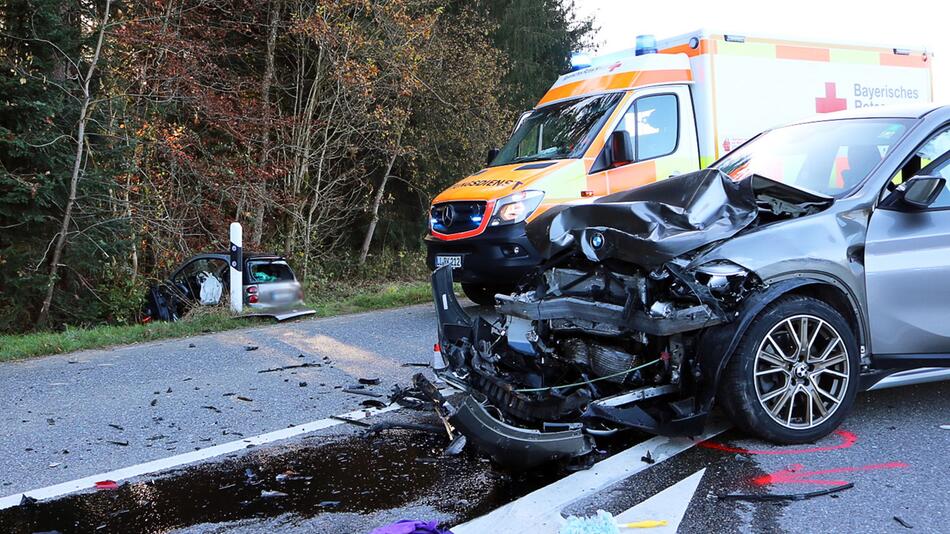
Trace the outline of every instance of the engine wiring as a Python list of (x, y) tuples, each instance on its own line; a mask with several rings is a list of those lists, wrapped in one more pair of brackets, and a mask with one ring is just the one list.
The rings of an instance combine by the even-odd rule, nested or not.
[(631, 373), (662, 361), (662, 358), (658, 358), (651, 361), (621, 372), (611, 374), (592, 379), (585, 380), (580, 382), (555, 386), (535, 388), (530, 388), (514, 389), (513, 392), (523, 393), (549, 391), (556, 389), (566, 388), (592, 384), (592, 383)]

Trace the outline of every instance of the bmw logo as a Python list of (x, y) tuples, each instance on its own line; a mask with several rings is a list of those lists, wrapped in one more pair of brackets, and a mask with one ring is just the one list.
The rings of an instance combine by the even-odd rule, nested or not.
[(594, 249), (600, 249), (604, 245), (605, 239), (604, 235), (599, 232), (595, 232), (591, 235), (589, 240), (591, 245)]

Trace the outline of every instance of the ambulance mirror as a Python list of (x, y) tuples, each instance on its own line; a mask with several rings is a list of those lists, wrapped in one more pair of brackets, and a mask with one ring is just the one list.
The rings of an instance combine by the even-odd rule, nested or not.
[(632, 162), (635, 158), (634, 153), (634, 147), (631, 135), (628, 131), (622, 130), (616, 130), (610, 135), (611, 151), (611, 164), (615, 166)]
[(486, 165), (491, 165), (492, 161), (497, 158), (497, 157), (500, 152), (500, 148), (492, 148), (488, 150), (486, 161)]

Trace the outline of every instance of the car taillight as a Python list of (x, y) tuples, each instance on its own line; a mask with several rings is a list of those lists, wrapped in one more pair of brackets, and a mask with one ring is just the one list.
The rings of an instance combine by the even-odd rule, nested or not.
[(258, 295), (254, 294), (252, 294), (248, 296), (248, 303), (253, 304), (254, 304), (258, 302)]
[(250, 286), (246, 287), (246, 293), (250, 295), (256, 294), (258, 291), (258, 287), (256, 286)]

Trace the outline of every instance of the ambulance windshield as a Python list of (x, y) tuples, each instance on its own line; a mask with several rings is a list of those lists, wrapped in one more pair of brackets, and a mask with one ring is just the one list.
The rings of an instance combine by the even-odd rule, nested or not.
[(610, 94), (589, 97), (553, 104), (533, 111), (523, 116), (511, 138), (501, 150), (489, 166), (496, 166), (533, 161), (575, 158), (580, 157), (593, 140), (605, 120), (621, 98), (621, 94)]
[(737, 180), (756, 175), (797, 188), (832, 197), (840, 198), (848, 194), (861, 184), (881, 161), (893, 145), (899, 141), (908, 128), (909, 121), (898, 119), (847, 119), (800, 124), (771, 130), (725, 156), (715, 167)]

